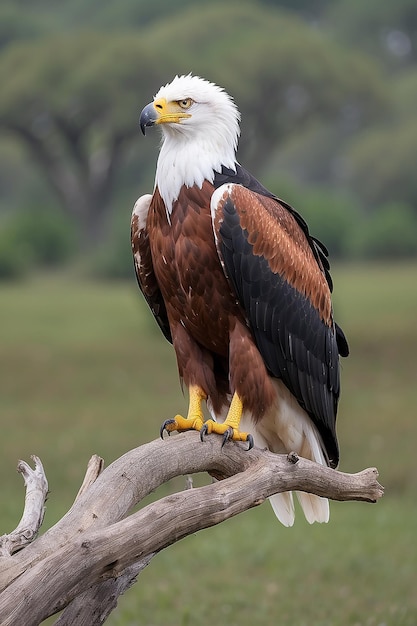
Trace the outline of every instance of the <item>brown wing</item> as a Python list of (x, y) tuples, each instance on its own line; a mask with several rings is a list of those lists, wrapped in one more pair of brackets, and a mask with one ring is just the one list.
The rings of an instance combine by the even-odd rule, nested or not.
[(274, 198), (261, 195), (237, 184), (229, 184), (219, 188), (212, 197), (212, 217), (218, 252), (226, 274), (245, 312), (258, 348), (270, 373), (281, 379), (315, 423), (321, 435), (331, 466), (338, 463), (338, 448), (335, 429), (337, 407), (340, 390), (338, 348), (335, 325), (333, 319), (330, 289), (325, 275), (317, 261), (304, 232), (292, 214)]
[(131, 241), (135, 273), (137, 278), (138, 284), (159, 326), (167, 340), (172, 343), (172, 338), (165, 305), (154, 271), (149, 243), (149, 235), (146, 227), (147, 217), (152, 198), (150, 193), (139, 198), (135, 204), (132, 215), (131, 224)]

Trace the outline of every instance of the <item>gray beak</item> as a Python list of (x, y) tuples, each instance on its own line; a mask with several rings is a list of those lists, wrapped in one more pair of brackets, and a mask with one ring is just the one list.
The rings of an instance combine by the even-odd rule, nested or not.
[(155, 125), (158, 115), (152, 102), (151, 104), (146, 105), (142, 111), (140, 115), (139, 123), (141, 130), (144, 136), (146, 133), (146, 128)]

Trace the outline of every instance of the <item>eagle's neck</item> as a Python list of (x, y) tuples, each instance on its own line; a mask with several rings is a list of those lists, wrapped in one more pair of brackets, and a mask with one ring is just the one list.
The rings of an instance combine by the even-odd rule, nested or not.
[(236, 167), (236, 141), (219, 133), (213, 136), (200, 134), (195, 134), (191, 137), (189, 132), (185, 133), (178, 130), (170, 129), (164, 132), (164, 138), (158, 159), (155, 183), (164, 202), (169, 222), (173, 206), (179, 195), (182, 186), (191, 187), (195, 185), (201, 188), (205, 179), (212, 183), (216, 172), (221, 172), (222, 165), (235, 171)]

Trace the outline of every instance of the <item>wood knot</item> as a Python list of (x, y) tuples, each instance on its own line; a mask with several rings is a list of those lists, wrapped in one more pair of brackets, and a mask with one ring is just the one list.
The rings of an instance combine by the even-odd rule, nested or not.
[(287, 456), (288, 461), (292, 464), (296, 464), (299, 460), (299, 456), (296, 452), (292, 451)]

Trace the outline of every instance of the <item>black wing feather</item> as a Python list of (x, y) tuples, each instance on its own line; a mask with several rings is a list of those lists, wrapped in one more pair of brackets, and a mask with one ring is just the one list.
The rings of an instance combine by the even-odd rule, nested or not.
[(135, 271), (138, 285), (154, 317), (160, 329), (165, 337), (171, 344), (173, 343), (165, 303), (160, 290), (155, 291), (152, 295), (148, 295), (143, 288), (136, 270), (136, 264), (135, 266)]
[(266, 258), (253, 254), (253, 247), (248, 240), (248, 232), (242, 228), (234, 205), (229, 196), (223, 206), (223, 219), (221, 223), (219, 246), (226, 273), (246, 314), (258, 348), (270, 373), (283, 381), (315, 423), (321, 435), (331, 466), (337, 466), (339, 456), (335, 428), (337, 405), (340, 391), (339, 368), (339, 343), (343, 346), (343, 334), (323, 322), (318, 312), (307, 298), (298, 291), (279, 274), (272, 272)]

